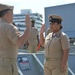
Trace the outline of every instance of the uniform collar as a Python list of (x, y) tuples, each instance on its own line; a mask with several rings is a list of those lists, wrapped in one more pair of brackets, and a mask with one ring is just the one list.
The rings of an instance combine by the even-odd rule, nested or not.
[(2, 22), (7, 22), (7, 21), (1, 18), (0, 18)]
[(53, 33), (52, 34), (53, 37), (58, 36), (62, 35), (61, 34), (61, 30), (57, 31), (59, 32)]
[(9, 25), (12, 23), (9, 23), (5, 20), (1, 18), (0, 17), (0, 21), (1, 21), (8, 24)]

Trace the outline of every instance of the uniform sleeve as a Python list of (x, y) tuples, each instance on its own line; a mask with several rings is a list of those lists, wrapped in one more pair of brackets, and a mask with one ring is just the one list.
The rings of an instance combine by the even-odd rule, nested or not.
[(7, 36), (13, 44), (16, 44), (16, 42), (20, 36), (20, 32), (19, 32), (17, 27), (13, 26), (9, 26), (8, 30), (7, 31), (7, 35), (6, 33)]
[(67, 35), (63, 35), (61, 38), (61, 40), (62, 50), (65, 50), (70, 48), (70, 46), (69, 39)]

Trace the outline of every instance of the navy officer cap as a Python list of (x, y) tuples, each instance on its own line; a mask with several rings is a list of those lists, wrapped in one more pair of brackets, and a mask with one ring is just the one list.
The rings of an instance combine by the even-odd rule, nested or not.
[(0, 12), (1, 12), (5, 10), (13, 10), (14, 7), (9, 5), (1, 4), (0, 5)]
[(58, 15), (50, 15), (49, 18), (49, 23), (54, 22), (62, 23), (60, 22), (62, 22), (62, 18)]

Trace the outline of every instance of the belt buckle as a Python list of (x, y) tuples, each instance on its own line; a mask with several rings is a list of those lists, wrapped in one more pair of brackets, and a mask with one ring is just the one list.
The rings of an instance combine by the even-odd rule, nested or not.
[(50, 59), (47, 57), (46, 60), (47, 61)]

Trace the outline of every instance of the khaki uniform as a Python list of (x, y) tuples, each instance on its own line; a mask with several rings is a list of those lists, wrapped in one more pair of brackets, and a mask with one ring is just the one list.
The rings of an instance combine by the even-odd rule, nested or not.
[(66, 69), (67, 69), (63, 74), (60, 69), (60, 68), (62, 60), (63, 54), (63, 50), (69, 49), (70, 47), (69, 40), (68, 36), (63, 32), (59, 31), (57, 33), (56, 32), (54, 36), (53, 33), (49, 33), (49, 34), (50, 35), (46, 36), (45, 43), (45, 56), (44, 67), (44, 71), (45, 75), (68, 75), (68, 67), (66, 64)]
[(16, 65), (17, 59), (16, 61), (18, 52), (18, 46), (16, 44), (16, 40), (17, 42), (19, 35), (20, 37), (20, 33), (19, 33), (17, 28), (13, 25), (11, 24), (12, 25), (9, 24), (5, 21), (1, 19), (0, 22), (0, 75), (18, 75), (17, 64)]
[(30, 53), (36, 53), (37, 52), (36, 47), (37, 49), (38, 39), (37, 41), (38, 30), (34, 27), (32, 27), (31, 30), (30, 35), (28, 41), (29, 44), (28, 49)]

